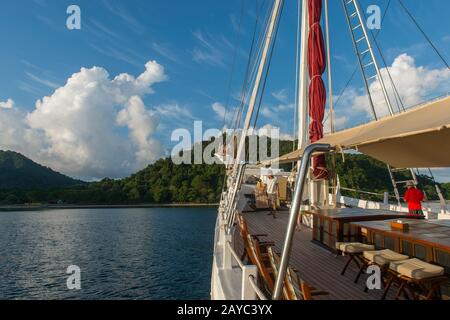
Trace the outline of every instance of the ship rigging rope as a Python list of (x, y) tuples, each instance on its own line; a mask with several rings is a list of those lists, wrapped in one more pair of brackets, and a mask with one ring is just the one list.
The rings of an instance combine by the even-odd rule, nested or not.
[[(335, 103), (334, 104), (334, 109), (337, 109), (337, 107), (342, 98), (349, 87), (355, 76), (358, 70), (358, 64), (356, 63), (354, 70), (346, 84), (343, 89), (340, 93)], [(385, 19), (389, 10), (392, 0), (389, 0), (384, 12), (381, 22), (381, 25), (382, 26)], [(380, 34), (382, 30), (380, 26), (380, 28), (375, 34), (373, 37), (376, 39)], [(325, 122), (328, 118), (329, 114), (328, 113), (324, 120)]]
[[(391, 74), (387, 65), (386, 60), (377, 39), (381, 31), (381, 29), (375, 34), (371, 30), (371, 34), (375, 44), (384, 64), (392, 86), (398, 109), (400, 110), (400, 105), (403, 111), (406, 111), (405, 107)], [(449, 65), (442, 55), (422, 28), (412, 14), (407, 8), (402, 1), (403, 0), (398, 0), (401, 6), (414, 23), (419, 30), (446, 66), (449, 70), (450, 69)], [(349, 80), (344, 88), (341, 92), (335, 104), (335, 108), (337, 106), (353, 79), (358, 69), (358, 66), (356, 66)], [(381, 24), (383, 24), (392, 0), (389, 0), (382, 18)], [(428, 168), (431, 178), (437, 187), (437, 183), (432, 172), (431, 168)], [(420, 174), (419, 169), (416, 169), (418, 175)], [(328, 117), (328, 114), (325, 119), (325, 121)]]
[[(257, 0), (256, 14), (256, 18), (252, 42), (247, 64), (245, 77), (242, 88), (241, 93), (240, 103), (236, 109), (235, 114), (232, 120), (233, 131), (236, 131), (240, 126), (241, 119), (243, 110), (246, 102), (248, 89), (252, 81), (256, 69), (256, 65), (261, 52), (262, 40), (265, 32), (261, 31), (258, 37), (256, 48), (257, 46), (256, 56), (254, 52), (256, 36), (258, 32), (258, 26), (260, 18), (260, 13), (264, 3), (264, 1), (259, 9), (258, 4)], [(265, 21), (267, 22), (269, 17), (267, 12)]]
[[(238, 123), (240, 122), (239, 117), (244, 105), (246, 92), (247, 91), (250, 74), (250, 68), (252, 63), (256, 37), (257, 34), (259, 21), (260, 17), (260, 13), (263, 6), (263, 2), (260, 7), (258, 2), (260, 1), (256, 0), (255, 5), (256, 3), (255, 16), (255, 22), (252, 39), (250, 50), (248, 55), (245, 74), (243, 84), (241, 90), (241, 95), (240, 104), (234, 108), (233, 115), (230, 122), (230, 127), (234, 133), (237, 129)], [(227, 178), (225, 174), (222, 190), (225, 191)], [(224, 127), (227, 125), (226, 120), (226, 114), (224, 117)], [(239, 31), (241, 26), (241, 21), (239, 25)], [(229, 137), (225, 136), (226, 140)]]
[[(248, 89), (252, 81), (255, 72), (258, 59), (262, 50), (262, 46), (264, 37), (268, 29), (262, 29), (259, 33), (257, 40), (258, 27), (265, 2), (263, 0), (260, 6), (258, 0), (256, 2), (255, 22), (252, 39), (251, 47), (249, 52), (244, 80), (242, 87), (240, 103), (235, 109), (234, 114), (232, 120), (230, 124), (233, 128), (234, 133), (240, 125), (242, 112), (244, 108)], [(225, 174), (222, 188), (222, 192), (226, 189), (227, 185), (227, 176)], [(261, 25), (263, 26), (268, 24), (269, 15), (269, 11), (267, 8), (266, 18), (262, 19), (267, 23)], [(256, 48), (258, 48), (255, 55), (255, 41), (256, 43)], [(232, 133), (232, 137), (234, 136)]]
[[(385, 67), (386, 72), (389, 78), (393, 91), (395, 99), (396, 104), (399, 112), (404, 111), (406, 111), (405, 107), (392, 76), (388, 66), (384, 55), (380, 45), (372, 30), (370, 32), (379, 54)], [(364, 16), (367, 21), (367, 16), (365, 12), (364, 11)], [(386, 8), (389, 8), (390, 3), (391, 1), (390, 0)], [(381, 77), (383, 77), (382, 74)], [(382, 78), (381, 81), (383, 81)]]
[(228, 86), (227, 95), (223, 119), (223, 127), (227, 126), (226, 125), (226, 122), (230, 100), (232, 84), (233, 79), (235, 71), (236, 63), (237, 59), (237, 55), (239, 47), (239, 42), (241, 33), (241, 29), (244, 12), (245, 6), (245, 0), (241, 0), (241, 9), (239, 21), (238, 26), (238, 30), (235, 31), (236, 34), (235, 39), (235, 45), (232, 65)]
[[(268, 10), (272, 7), (268, 6), (267, 11), (265, 22), (266, 28), (262, 31), (260, 33), (258, 41), (258, 51), (253, 61), (253, 65), (250, 79), (247, 87), (250, 88), (254, 86), (258, 69), (258, 63), (262, 58), (262, 54), (264, 46), (264, 41), (266, 37), (269, 30), (269, 23), (271, 16), (271, 10)], [(237, 127), (241, 126), (240, 120)], [(242, 115), (243, 108), (241, 111), (241, 117)]]
[[(400, 106), (404, 112), (406, 111), (405, 106), (400, 95), (387, 65), (386, 60), (383, 53), (378, 41), (377, 40), (377, 36), (376, 38), (371, 30), (371, 34), (375, 44), (379, 53), (388, 75), (393, 89), (398, 109), (401, 112)], [(401, 5), (406, 12), (414, 22), (419, 30), (420, 30), (427, 40), (441, 58), (446, 66), (448, 67), (448, 64), (431, 41), (430, 39), (417, 22), (414, 17), (406, 7), (401, 0), (399, 0)], [(431, 168), (427, 168), (435, 185), (437, 185), (437, 183), (432, 172)], [(417, 173), (418, 177), (420, 174), (419, 170), (420, 169), (416, 168)], [(388, 6), (389, 8), (389, 3)]]
[[(406, 111), (405, 106), (400, 95), (387, 65), (386, 60), (383, 53), (378, 41), (377, 40), (372, 31), (371, 32), (372, 37), (379, 53), (388, 75), (393, 89), (398, 109), (401, 112), (400, 106), (404, 112)], [(417, 22), (414, 17), (407, 8), (406, 8), (401, 0), (399, 2), (403, 8), (413, 21), (417, 27), (422, 33), (430, 44), (441, 58), (444, 63), (448, 69), (448, 64), (431, 41), (424, 31)], [(428, 170), (432, 179), (433, 183), (437, 186), (437, 184), (432, 171), (429, 167)], [(419, 176), (420, 172), (418, 168), (416, 168), (417, 176)]]
[(279, 29), (281, 18), (283, 12), (285, 1), (283, 1), (281, 5), (279, 16), (277, 20), (277, 24), (275, 30), (272, 42), (268, 64), (265, 74), (262, 86), (261, 93), (259, 98), (258, 107), (256, 112), (253, 127), (254, 130), (256, 128), (260, 110), (266, 87), (268, 76), (270, 72), (270, 69), (273, 55), (277, 37)]
[[(246, 88), (245, 86), (247, 81), (250, 67), (255, 40), (259, 16), (258, 11), (258, 1), (256, 1), (256, 5), (255, 26), (252, 39), (250, 51), (248, 56), (246, 70), (243, 83), (241, 90), (241, 100), (243, 99)], [(239, 116), (240, 109), (242, 106), (242, 104), (240, 104), (235, 108), (233, 116), (229, 125), (235, 129), (234, 124), (237, 120)]]
[(405, 5), (402, 0), (398, 0), (399, 3), (406, 13), (411, 19), (415, 25), (425, 38), (437, 54), (448, 69), (450, 69), (449, 65), (443, 56), (431, 40), (430, 38), (424, 30), (420, 25), (413, 15)]

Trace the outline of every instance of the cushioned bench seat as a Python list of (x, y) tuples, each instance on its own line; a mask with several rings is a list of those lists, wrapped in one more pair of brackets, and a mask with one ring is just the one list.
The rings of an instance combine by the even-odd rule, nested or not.
[(372, 245), (370, 245), (357, 242), (337, 242), (336, 245), (336, 249), (344, 253), (355, 254), (362, 253), (365, 251), (372, 251), (376, 248)]
[(411, 259), (402, 261), (392, 262), (390, 264), (390, 269), (396, 272), (401, 275), (408, 277), (415, 280), (421, 280), (429, 278), (436, 277), (440, 276), (444, 274), (444, 268), (439, 266), (433, 265), (415, 258)]
[(389, 265), (391, 262), (402, 261), (409, 259), (409, 256), (400, 254), (391, 250), (387, 249), (383, 250), (371, 251), (365, 251), (363, 254), (364, 258), (380, 266), (382, 266)]

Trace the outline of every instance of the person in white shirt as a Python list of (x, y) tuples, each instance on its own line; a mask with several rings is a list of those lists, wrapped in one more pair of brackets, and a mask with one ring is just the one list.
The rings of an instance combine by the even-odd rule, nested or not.
[(268, 198), (269, 206), (269, 208), (271, 211), (269, 215), (273, 215), (274, 218), (276, 218), (277, 201), (278, 193), (278, 183), (277, 178), (272, 174), (274, 173), (270, 170), (269, 169), (268, 174), (266, 181)]
[(260, 178), (261, 182), (265, 184), (266, 185), (267, 185), (268, 173), (272, 170), (268, 169), (271, 167), (268, 165), (266, 165), (265, 168), (261, 169), (261, 173)]

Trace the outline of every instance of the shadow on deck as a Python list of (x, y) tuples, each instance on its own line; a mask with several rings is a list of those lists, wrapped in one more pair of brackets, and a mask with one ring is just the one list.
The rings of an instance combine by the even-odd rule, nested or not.
[[(318, 299), (333, 300), (379, 300), (382, 294), (382, 290), (370, 290), (366, 294), (364, 291), (364, 285), (368, 276), (363, 275), (357, 284), (353, 283), (358, 271), (354, 264), (349, 267), (345, 275), (341, 276), (340, 274), (347, 260), (347, 257), (338, 256), (317, 244), (312, 242), (312, 230), (303, 225), (300, 229), (296, 231), (290, 263), (293, 268), (297, 269), (301, 278), (312, 286), (330, 293), (329, 295), (317, 297)], [(250, 233), (255, 234), (268, 234), (267, 240), (275, 241), (275, 251), (281, 253), (287, 226), (289, 212), (285, 211), (279, 211), (277, 220), (268, 215), (268, 212), (261, 211), (257, 212), (245, 213), (243, 215), (247, 221)], [(235, 234), (235, 248), (237, 252), (243, 252), (243, 244), (238, 230)], [(388, 297), (392, 299), (397, 288), (392, 288)]]

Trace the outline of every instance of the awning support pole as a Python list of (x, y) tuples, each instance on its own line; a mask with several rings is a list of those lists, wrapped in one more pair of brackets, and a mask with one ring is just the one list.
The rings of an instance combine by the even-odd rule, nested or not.
[(290, 212), (288, 225), (279, 268), (279, 272), (277, 276), (274, 292), (272, 298), (276, 300), (280, 299), (283, 287), (285, 277), (289, 263), (292, 248), (292, 244), (302, 200), (303, 192), (306, 178), (308, 173), (310, 160), (314, 152), (328, 152), (331, 150), (331, 146), (327, 144), (312, 144), (305, 148), (301, 165), (295, 184), (295, 192)]

